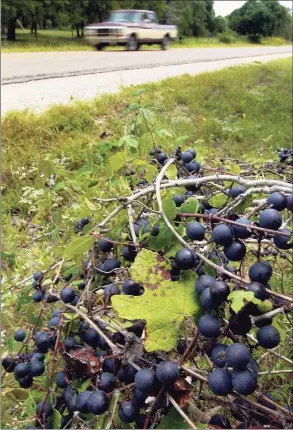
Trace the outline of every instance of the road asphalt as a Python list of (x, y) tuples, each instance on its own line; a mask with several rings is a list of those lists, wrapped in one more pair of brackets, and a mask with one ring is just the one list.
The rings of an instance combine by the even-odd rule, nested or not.
[(1, 73), (2, 77), (1, 86), (1, 111), (2, 115), (11, 110), (28, 108), (37, 111), (43, 110), (52, 104), (67, 103), (71, 100), (84, 100), (91, 99), (103, 93), (113, 93), (119, 91), (122, 86), (136, 85), (161, 80), (168, 77), (177, 76), (188, 73), (193, 75), (204, 72), (208, 72), (225, 67), (252, 63), (256, 61), (264, 62), (279, 58), (284, 58), (292, 55), (292, 46), (282, 47), (211, 48), (171, 49), (167, 51), (155, 50), (132, 52), (114, 50), (102, 52), (91, 51), (77, 52), (50, 52), (2, 54), (1, 59)]

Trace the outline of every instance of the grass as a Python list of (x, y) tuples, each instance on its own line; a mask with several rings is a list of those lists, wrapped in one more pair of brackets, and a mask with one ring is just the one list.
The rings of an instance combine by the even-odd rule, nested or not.
[[(144, 106), (152, 110), (156, 115), (156, 127), (161, 130), (172, 130), (176, 136), (187, 136), (186, 144), (195, 146), (203, 158), (209, 158), (209, 163), (214, 162), (223, 157), (252, 160), (273, 158), (277, 147), (290, 147), (292, 132), (292, 65), (290, 59), (283, 59), (264, 64), (256, 62), (252, 65), (231, 68), (220, 71), (193, 76), (186, 75), (136, 87), (125, 88), (118, 94), (102, 96), (89, 102), (73, 102), (69, 105), (53, 106), (39, 115), (28, 110), (21, 112), (10, 112), (2, 120), (2, 153), (3, 225), (10, 230), (5, 239), (4, 248), (7, 252), (15, 246), (17, 235), (11, 225), (11, 216), (14, 211), (26, 214), (28, 210), (27, 203), (20, 204), (26, 186), (35, 188), (35, 181), (45, 169), (50, 170), (47, 163), (65, 159), (66, 172), (61, 173), (67, 177), (85, 164), (92, 164), (99, 159), (101, 151), (114, 144), (123, 134), (124, 126), (131, 123), (132, 117), (123, 115), (127, 107), (138, 100), (132, 95), (137, 88), (146, 90), (142, 96)], [(160, 138), (160, 145), (167, 151), (173, 149), (174, 141), (163, 134)], [(142, 137), (140, 152), (144, 155), (152, 143)], [(44, 221), (46, 214), (39, 212), (36, 223)], [(97, 174), (103, 168), (97, 163)], [(28, 238), (20, 236), (26, 242)]]
[[(203, 158), (212, 163), (223, 157), (251, 160), (269, 159), (273, 157), (277, 148), (290, 146), (292, 131), (292, 65), (290, 59), (283, 59), (264, 64), (256, 64), (231, 68), (220, 71), (193, 76), (186, 75), (136, 87), (125, 88), (118, 94), (102, 96), (89, 102), (74, 102), (68, 105), (54, 106), (39, 115), (28, 110), (21, 112), (10, 112), (2, 120), (2, 155), (3, 227), (6, 232), (2, 250), (9, 252), (22, 243), (28, 242), (29, 237), (19, 225), (14, 226), (12, 219), (15, 213), (24, 218), (39, 200), (39, 188), (44, 188), (44, 184), (36, 182), (44, 171), (49, 172), (53, 164), (63, 165), (60, 176), (68, 179), (72, 173), (86, 164), (95, 165), (97, 177), (103, 174), (103, 154), (107, 150), (107, 158), (113, 153), (111, 149), (123, 134), (124, 127), (131, 125), (132, 117), (130, 112), (126, 117), (124, 113), (129, 105), (137, 102), (137, 97), (132, 96), (135, 90), (141, 89), (145, 91), (141, 96), (144, 106), (155, 113), (156, 128), (163, 131), (160, 135), (160, 146), (167, 151), (173, 150), (174, 140), (164, 134), (164, 130), (171, 130), (176, 137), (187, 136), (186, 145), (194, 146)], [(45, 186), (46, 195), (49, 199), (46, 208), (39, 211), (34, 222), (37, 224), (46, 222), (47, 211), (52, 203), (52, 196), (47, 196), (47, 190)], [(139, 141), (139, 155), (143, 158), (153, 144), (143, 135)], [(23, 193), (33, 194), (28, 205)]]
[[(16, 42), (9, 42), (2, 36), (2, 53), (25, 52), (52, 51), (84, 51), (94, 49), (84, 39), (73, 38), (70, 30), (38, 30), (38, 38), (36, 42), (34, 35), (31, 35), (29, 31), (25, 32), (21, 29), (17, 29)], [(247, 38), (239, 37), (233, 44), (227, 44), (220, 42), (218, 38), (195, 38), (189, 37), (180, 42), (180, 41), (172, 43), (172, 48), (208, 48), (224, 47), (259, 46), (259, 45), (250, 43)], [(279, 38), (267, 38), (262, 40), (262, 45), (279, 46), (288, 44), (289, 42)], [(152, 49), (158, 49), (158, 46), (154, 45)], [(124, 49), (122, 46), (120, 49)]]

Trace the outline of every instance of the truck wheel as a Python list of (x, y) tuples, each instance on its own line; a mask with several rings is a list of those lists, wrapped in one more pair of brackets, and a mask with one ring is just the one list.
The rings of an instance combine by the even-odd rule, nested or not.
[(96, 47), (97, 52), (98, 51), (102, 51), (104, 49), (104, 45), (100, 44), (97, 44)]
[(167, 50), (169, 46), (170, 42), (170, 38), (167, 36), (166, 36), (162, 39), (161, 44), (161, 49), (163, 50)]
[(135, 36), (136, 35), (131, 35), (127, 43), (127, 50), (132, 51), (137, 51), (139, 49), (139, 45), (137, 40)]

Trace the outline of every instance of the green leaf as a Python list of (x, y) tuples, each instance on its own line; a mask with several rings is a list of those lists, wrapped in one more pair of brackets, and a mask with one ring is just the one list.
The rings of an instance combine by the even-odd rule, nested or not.
[(170, 131), (163, 129), (157, 131), (157, 135), (160, 137), (162, 136), (166, 136), (172, 138), (173, 136), (173, 135)]
[(138, 107), (139, 106), (135, 103), (131, 104), (126, 108), (126, 110), (124, 111), (124, 115), (127, 116), (128, 114), (129, 113), (137, 109)]
[(169, 228), (164, 224), (160, 224), (160, 230), (158, 236), (151, 236), (151, 234), (148, 238), (148, 245), (152, 250), (156, 251), (161, 250), (165, 251), (165, 252), (169, 250), (178, 242), (177, 238), (173, 235)]
[(209, 204), (214, 207), (217, 208), (218, 208), (224, 205), (228, 198), (228, 196), (223, 193), (218, 193), (209, 199)]
[(174, 220), (174, 219), (176, 216), (177, 211), (175, 202), (171, 199), (167, 199), (169, 200), (164, 200), (162, 204), (164, 213), (170, 220)]
[(87, 206), (91, 211), (95, 211), (99, 209), (97, 206), (88, 199), (85, 197), (84, 199)]
[(78, 256), (83, 254), (90, 249), (93, 244), (94, 244), (95, 240), (92, 236), (84, 236), (73, 240), (66, 249), (64, 253), (64, 258), (67, 259), (74, 256)]
[(172, 407), (168, 413), (161, 421), (157, 428), (162, 429), (189, 429), (190, 427), (183, 418), (177, 411), (176, 409)]
[(61, 211), (55, 211), (53, 212), (52, 213), (52, 221), (56, 224), (57, 224), (61, 223), (62, 219), (62, 215)]
[(82, 384), (79, 390), (79, 392), (83, 392), (84, 391), (88, 388), (91, 383), (91, 380), (89, 379), (84, 382)]
[(59, 429), (62, 417), (58, 410), (54, 409), (53, 408), (52, 419), (52, 428), (55, 429)]
[(243, 309), (249, 302), (251, 302), (257, 305), (260, 311), (263, 313), (269, 312), (272, 308), (272, 304), (267, 299), (263, 302), (255, 297), (253, 292), (249, 291), (239, 290), (238, 291), (234, 291), (230, 293), (227, 299), (227, 300), (231, 302), (231, 306), (232, 310), (237, 313)]
[(118, 152), (110, 157), (109, 162), (110, 166), (113, 172), (114, 171), (119, 170), (125, 163), (126, 159), (125, 161), (126, 153), (123, 151), (119, 152)]
[(149, 164), (145, 169), (145, 180), (146, 178), (147, 182), (152, 183), (156, 174), (157, 174), (157, 167), (153, 165)]
[(286, 340), (286, 334), (283, 328), (279, 323), (276, 318), (277, 317), (273, 318), (272, 326), (274, 326), (278, 331), (280, 335), (281, 342), (287, 341)]
[(167, 175), (168, 179), (174, 179), (176, 178), (178, 174), (177, 169), (175, 165), (170, 165), (167, 170), (166, 173), (166, 177)]
[(181, 205), (180, 210), (181, 213), (197, 213), (198, 209), (198, 200), (194, 197), (190, 197)]
[(82, 166), (78, 171), (77, 174), (81, 176), (86, 175), (92, 173), (92, 167), (87, 165)]
[(175, 146), (180, 146), (183, 142), (189, 138), (189, 136), (180, 136), (176, 138), (175, 141)]
[(231, 167), (231, 173), (233, 173), (237, 175), (240, 175), (241, 171), (241, 169), (237, 164), (233, 164)]
[(59, 182), (53, 187), (53, 191), (58, 192), (56, 191), (60, 191), (64, 189), (66, 185), (64, 182)]
[(125, 295), (112, 297), (112, 304), (121, 318), (128, 320), (144, 319), (146, 322), (146, 334), (145, 347), (148, 352), (160, 350), (168, 351), (176, 346), (184, 319), (188, 317), (193, 317), (201, 310), (194, 293), (194, 274), (191, 272), (185, 272), (181, 277), (180, 282), (172, 282), (170, 278), (170, 264), (162, 257), (151, 251), (143, 249), (138, 255), (130, 269), (131, 279), (143, 285), (145, 291), (142, 296), (127, 296)]

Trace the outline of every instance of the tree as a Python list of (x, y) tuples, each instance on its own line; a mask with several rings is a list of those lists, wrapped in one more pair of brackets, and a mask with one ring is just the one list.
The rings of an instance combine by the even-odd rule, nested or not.
[(1, 7), (1, 21), (2, 27), (7, 27), (7, 40), (15, 41), (16, 37), (16, 26), (17, 20), (21, 17), (23, 8), (30, 3), (30, 1), (22, 0), (2, 0)]
[(214, 18), (213, 25), (213, 32), (216, 34), (223, 33), (227, 31), (228, 29), (228, 23), (226, 18), (221, 16), (218, 16)]
[(261, 37), (277, 35), (281, 35), (283, 26), (290, 23), (289, 11), (284, 7), (280, 5), (278, 1), (274, 0), (268, 1), (263, 1), (249, 0), (239, 9), (233, 11), (229, 17), (229, 24), (231, 29), (241, 34), (248, 35), (253, 40), (258, 41)]
[(215, 26), (214, 22), (215, 18), (214, 5), (214, 0), (207, 0), (203, 3), (205, 3), (206, 12), (206, 16), (207, 28), (209, 32), (213, 33), (215, 30)]

